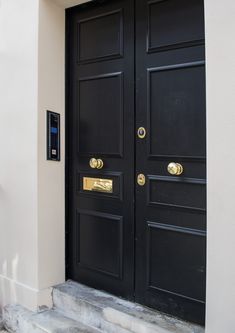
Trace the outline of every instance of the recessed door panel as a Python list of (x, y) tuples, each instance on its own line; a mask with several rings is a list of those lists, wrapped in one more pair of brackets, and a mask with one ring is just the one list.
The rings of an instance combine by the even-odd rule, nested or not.
[(77, 95), (78, 99), (78, 119), (79, 153), (84, 154), (115, 155), (119, 156), (122, 155), (123, 149), (123, 75), (122, 71), (117, 73), (110, 73), (79, 79), (79, 90)]
[(205, 211), (206, 207), (206, 195), (205, 180), (196, 179), (180, 179), (176, 177), (166, 176), (153, 176), (149, 178), (149, 204), (154, 205), (159, 205), (165, 207), (165, 208), (170, 207), (199, 210), (200, 211)]
[(204, 132), (206, 118), (205, 117), (205, 90), (204, 77), (205, 75), (204, 62), (200, 62), (178, 64), (148, 69), (148, 96), (150, 143), (150, 154), (156, 156), (166, 156), (199, 157), (205, 157), (206, 151), (205, 130)]
[(105, 14), (96, 15), (93, 17), (89, 17), (84, 19), (78, 20), (78, 32), (77, 36), (78, 40), (78, 61), (86, 61), (95, 62), (99, 60), (106, 60), (107, 58), (121, 56), (123, 52), (123, 17), (122, 8), (116, 10), (104, 13)]
[[(147, 247), (148, 251), (147, 256), (147, 264), (148, 286), (149, 290), (154, 289), (176, 294), (184, 298), (190, 298), (199, 302), (204, 301), (205, 297), (205, 240), (204, 233), (200, 231), (196, 231), (191, 229), (178, 227), (151, 222), (147, 221)], [(172, 278), (172, 272), (174, 272), (174, 278)]]
[(148, 51), (158, 51), (159, 49), (189, 46), (204, 40), (204, 16), (203, 7), (204, 5), (202, 0), (159, 0), (154, 0), (152, 1), (148, 1), (147, 7), (148, 36)]
[(78, 264), (81, 269), (89, 269), (95, 272), (121, 279), (122, 275), (123, 249), (123, 220), (121, 216), (113, 215), (105, 213), (95, 212), (88, 211), (90, 212), (78, 211), (77, 227), (78, 249)]

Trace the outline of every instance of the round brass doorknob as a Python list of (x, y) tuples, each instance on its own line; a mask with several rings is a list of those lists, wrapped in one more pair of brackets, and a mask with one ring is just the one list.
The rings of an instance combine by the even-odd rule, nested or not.
[(167, 168), (168, 172), (172, 175), (177, 175), (177, 176), (182, 174), (183, 172), (183, 166), (179, 163), (172, 162), (170, 163), (169, 163)]
[(101, 159), (91, 158), (89, 162), (90, 167), (94, 169), (102, 169), (104, 165), (103, 161)]

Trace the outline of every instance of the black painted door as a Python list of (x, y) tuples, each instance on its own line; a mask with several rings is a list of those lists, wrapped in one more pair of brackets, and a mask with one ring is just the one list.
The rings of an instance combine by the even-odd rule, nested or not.
[[(133, 298), (134, 282), (134, 151), (134, 17), (134, 8), (133, 1), (107, 1), (101, 4), (97, 2), (73, 9), (68, 11), (68, 52), (67, 56), (68, 64), (68, 92), (67, 96), (69, 113), (67, 126), (68, 186), (67, 212), (68, 228), (68, 276), (82, 283), (129, 298)], [(84, 189), (84, 177), (91, 178), (102, 179), (113, 181), (113, 188), (112, 192), (89, 191)], [(102, 159), (104, 165), (102, 169), (92, 169), (89, 163), (91, 158)]]
[[(144, 139), (136, 139), (136, 174), (143, 173), (146, 178), (146, 186), (136, 186), (136, 301), (192, 321), (203, 322), (204, 318), (205, 287), (206, 205), (206, 188), (205, 184), (206, 172), (206, 135), (204, 37), (204, 16), (202, 0), (182, 0), (150, 1), (138, 0), (136, 19), (136, 128), (143, 126), (148, 132)], [(168, 165), (172, 162), (183, 165), (183, 173), (179, 175), (171, 175), (168, 171)]]
[[(202, 0), (137, 0), (94, 1), (67, 11), (67, 141), (67, 276), (80, 282), (138, 302), (188, 320), (203, 323), (205, 306), (206, 182), (206, 131), (204, 45), (204, 17)], [(146, 181), (139, 185), (137, 181), (139, 173), (144, 175)], [(146, 135), (138, 135), (138, 127), (146, 128)], [(91, 164), (95, 169), (91, 168), (90, 161), (93, 157), (96, 164)]]

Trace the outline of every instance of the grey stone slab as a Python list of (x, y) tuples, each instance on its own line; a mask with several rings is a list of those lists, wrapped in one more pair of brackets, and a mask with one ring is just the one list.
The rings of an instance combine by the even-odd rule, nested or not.
[(135, 303), (130, 302), (111, 295), (105, 292), (99, 291), (71, 281), (65, 283), (57, 286), (53, 290), (53, 298), (54, 306), (71, 318), (78, 319), (82, 322), (89, 323), (93, 326), (100, 328), (106, 332), (111, 333), (125, 333), (127, 332), (140, 333), (204, 333), (204, 329), (200, 326), (191, 324), (166, 315)]
[(2, 316), (0, 316), (0, 333), (9, 333), (5, 330), (4, 326)]
[[(97, 328), (105, 332), (112, 333), (130, 333), (130, 331), (126, 329), (105, 320), (103, 316), (103, 311), (102, 304), (98, 304), (90, 303), (83, 295), (80, 297), (76, 290), (73, 290), (74, 286), (69, 283), (68, 287), (70, 292), (68, 295), (65, 290), (61, 291), (60, 288), (55, 288), (53, 291), (53, 299), (54, 307), (59, 311), (68, 317), (81, 322)], [(76, 284), (74, 288), (76, 289)], [(62, 285), (59, 287), (63, 287)]]
[(77, 333), (81, 332), (86, 333), (96, 333), (100, 332), (96, 329), (95, 329), (66, 317), (57, 312), (53, 310), (48, 311), (37, 314), (35, 314), (31, 319), (31, 320), (36, 326), (46, 328), (46, 332), (50, 332), (57, 333), (64, 332)]
[(13, 332), (18, 332), (20, 328), (20, 324), (25, 320), (27, 321), (31, 314), (31, 312), (24, 308), (19, 305), (7, 305), (3, 310), (3, 318), (4, 326), (8, 331)]
[(83, 324), (79, 322), (73, 320), (64, 316), (60, 313), (54, 310), (48, 310), (36, 313), (29, 311), (18, 305), (9, 306), (4, 309), (4, 323), (6, 327), (10, 332), (23, 333), (66, 333), (64, 332), (73, 333), (100, 333), (100, 331), (96, 329)]
[(0, 317), (0, 333), (3, 328), (3, 320), (1, 314)]

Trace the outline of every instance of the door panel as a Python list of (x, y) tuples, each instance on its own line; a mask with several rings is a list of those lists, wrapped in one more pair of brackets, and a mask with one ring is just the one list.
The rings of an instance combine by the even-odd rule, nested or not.
[(165, 66), (161, 66), (157, 68), (148, 68), (148, 111), (150, 150), (150, 156), (174, 156), (177, 151), (177, 156), (184, 157), (205, 157), (205, 125), (204, 112), (205, 90), (204, 77), (205, 73), (204, 68), (204, 62), (196, 62)]
[[(155, 1), (141, 0), (136, 2), (136, 36), (138, 37), (136, 45), (136, 130), (142, 126), (146, 128), (147, 135), (144, 139), (136, 138), (136, 176), (142, 172), (146, 177), (146, 185), (136, 187), (136, 301), (191, 321), (204, 322), (205, 291), (206, 199), (206, 167), (205, 163), (206, 147), (205, 79), (204, 32), (203, 1), (199, 0), (167, 0)], [(183, 165), (183, 174), (176, 176), (168, 173), (168, 165), (171, 161)]]
[[(79, 107), (78, 111), (79, 141), (79, 153), (85, 154), (112, 155), (121, 156), (123, 152), (123, 76), (123, 72), (117, 72), (119, 73), (114, 73), (83, 78), (79, 79), (78, 95), (78, 103)], [(94, 113), (96, 113), (97, 117), (94, 117)]]
[(123, 256), (122, 252), (123, 244), (123, 220), (121, 216), (104, 213), (93, 212), (89, 211), (78, 211), (78, 219), (77, 223), (78, 227), (78, 233), (80, 237), (78, 240), (79, 243), (78, 260), (80, 268), (87, 269), (116, 278), (121, 279), (122, 275), (122, 260)]
[(147, 2), (147, 15), (146, 17), (148, 26), (147, 47), (148, 52), (153, 52), (169, 48), (171, 49), (175, 47), (193, 45), (204, 40), (204, 25), (203, 0), (166, 0), (153, 0)]
[[(165, 291), (172, 294), (183, 295), (188, 298), (204, 301), (205, 295), (201, 286), (205, 286), (205, 282), (201, 271), (204, 270), (205, 261), (201, 261), (201, 257), (205, 259), (204, 253), (205, 249), (205, 241), (203, 232), (199, 231), (195, 232), (189, 229), (161, 224), (156, 222), (148, 221), (147, 224), (147, 245), (148, 249), (147, 256), (147, 263), (148, 287), (154, 291), (154, 289)], [(173, 246), (173, 244), (178, 244), (178, 246)], [(172, 278), (172, 273), (174, 273), (174, 278)], [(190, 287), (194, 284), (194, 288)], [(162, 253), (165, 255), (160, 255)]]
[[(67, 155), (69, 159), (67, 171), (69, 188), (67, 200), (68, 238), (68, 269), (68, 277), (99, 289), (104, 289), (117, 295), (132, 299), (134, 294), (134, 143), (134, 6), (133, 1), (116, 0), (99, 3), (95, 2), (68, 10), (67, 15), (69, 79), (68, 91), (67, 95), (69, 114), (67, 126)], [(103, 169), (92, 169), (89, 164), (91, 158), (102, 159), (104, 164)]]
[(78, 62), (87, 61), (91, 61), (95, 62), (100, 59), (104, 60), (108, 58), (116, 56), (118, 57), (122, 56), (123, 52), (123, 18), (122, 8), (112, 11), (108, 11), (99, 15), (95, 15), (94, 17), (89, 17), (78, 21)]
[(206, 193), (205, 182), (204, 180), (189, 178), (182, 180), (178, 178), (174, 177), (162, 176), (149, 176), (149, 187), (149, 204), (164, 207), (169, 206), (173, 208), (180, 208), (201, 211), (205, 210), (206, 197)]

